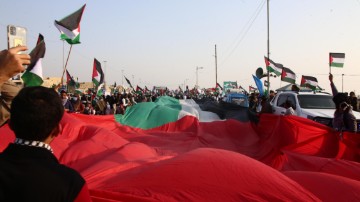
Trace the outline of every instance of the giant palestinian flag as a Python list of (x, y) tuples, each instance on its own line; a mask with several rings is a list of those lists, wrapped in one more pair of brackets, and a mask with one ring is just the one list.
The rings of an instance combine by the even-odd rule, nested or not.
[(282, 72), (283, 65), (281, 64), (276, 63), (271, 60), (268, 58), (264, 56), (266, 67), (269, 72), (273, 72), (274, 73), (278, 76), (280, 76)]
[(70, 44), (79, 44), (80, 42), (80, 23), (86, 4), (85, 4), (78, 10), (62, 19), (63, 20), (57, 21), (55, 19), (55, 23), (54, 23), (57, 28), (61, 33), (61, 39), (65, 40)]
[(329, 61), (330, 67), (335, 67), (342, 68), (344, 65), (345, 53), (330, 53), (329, 56)]
[(317, 78), (310, 76), (305, 76), (303, 75), (301, 79), (301, 83), (300, 86), (305, 87), (307, 87), (313, 90), (315, 90), (317, 88), (318, 84)]
[(288, 68), (284, 67), (282, 68), (281, 81), (283, 81), (288, 82), (294, 84), (295, 84), (296, 78), (296, 76), (294, 72)]
[(101, 67), (101, 63), (95, 58), (94, 59), (93, 66), (92, 79), (93, 83), (97, 86), (98, 86), (103, 83), (104, 79), (104, 75), (103, 71)]
[(29, 65), (24, 73), (21, 77), (24, 83), (24, 86), (39, 86), (43, 83), (42, 64), (42, 59), (44, 58), (46, 50), (45, 42), (44, 41), (44, 37), (40, 34), (39, 34), (36, 46), (30, 53), (31, 61), (30, 65)]
[[(113, 115), (93, 116), (70, 113), (65, 113), (61, 123), (63, 130), (50, 144), (59, 162), (80, 172), (86, 181), (93, 201), (167, 201), (171, 202), (184, 201), (360, 201), (360, 151), (358, 147), (360, 140), (358, 136), (347, 132), (343, 132), (342, 139), (338, 138), (340, 133), (319, 123), (298, 116), (281, 116), (270, 114), (261, 114), (257, 123), (232, 119), (220, 120), (216, 114), (201, 110), (201, 106), (189, 99), (179, 101), (169, 97), (163, 97), (155, 102), (140, 103), (126, 109), (125, 115)], [(6, 124), (0, 128), (1, 139), (0, 144), (0, 152), (16, 137)]]

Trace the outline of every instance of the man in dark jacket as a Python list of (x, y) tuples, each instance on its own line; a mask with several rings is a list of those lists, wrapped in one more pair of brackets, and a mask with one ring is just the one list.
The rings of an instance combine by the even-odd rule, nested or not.
[(81, 175), (76, 171), (59, 163), (53, 153), (49, 144), (61, 131), (60, 121), (64, 113), (64, 109), (61, 99), (53, 89), (38, 86), (36, 87), (27, 87), (22, 89), (12, 102), (11, 109), (11, 116), (9, 126), (14, 131), (16, 138), (14, 143), (10, 143), (6, 149), (0, 155), (0, 201), (49, 201), (53, 202), (58, 201), (91, 201), (87, 187), (85, 182)]
[(334, 128), (339, 131), (344, 131), (342, 130), (353, 132), (357, 132), (357, 125), (356, 118), (353, 113), (351, 105), (349, 105), (349, 99), (347, 93), (339, 93), (334, 83), (333, 82), (333, 75), (331, 74), (330, 73), (329, 78), (331, 87), (333, 95), (333, 101), (336, 105), (336, 109), (334, 113), (334, 117), (332, 123)]

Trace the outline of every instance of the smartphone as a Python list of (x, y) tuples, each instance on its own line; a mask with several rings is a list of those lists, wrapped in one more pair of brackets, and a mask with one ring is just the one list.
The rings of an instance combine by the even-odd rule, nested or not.
[(8, 25), (7, 27), (8, 45), (8, 49), (18, 46), (26, 46), (27, 33), (27, 29), (23, 27), (11, 25)]

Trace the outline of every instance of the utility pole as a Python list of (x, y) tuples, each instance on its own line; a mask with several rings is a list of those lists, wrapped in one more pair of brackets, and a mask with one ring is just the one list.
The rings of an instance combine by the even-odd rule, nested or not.
[[(269, 0), (267, 0), (267, 58), (270, 59), (270, 48), (269, 33)], [(267, 70), (267, 96), (269, 96), (270, 80), (270, 74), (268, 68)]]
[(203, 69), (203, 67), (196, 67), (196, 88), (200, 87), (198, 85), (198, 71), (199, 69)]
[(106, 62), (108, 61), (104, 61), (103, 60), (105, 69), (104, 80), (104, 86), (106, 92), (106, 78), (107, 74), (106, 67)]
[(122, 68), (121, 72), (122, 70), (122, 87), (124, 83), (124, 81), (123, 83), (124, 77), (124, 70)]
[(215, 70), (216, 82), (215, 86), (216, 86), (218, 82), (217, 79), (217, 52), (216, 43), (215, 46)]

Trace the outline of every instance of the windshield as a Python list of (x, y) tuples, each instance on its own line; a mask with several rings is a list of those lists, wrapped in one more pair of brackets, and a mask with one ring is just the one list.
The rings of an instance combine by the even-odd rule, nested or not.
[(231, 103), (242, 106), (246, 106), (248, 105), (247, 101), (248, 100), (243, 97), (232, 97), (231, 99)]
[(299, 105), (302, 107), (300, 108), (317, 109), (335, 109), (335, 105), (333, 101), (332, 100), (332, 96), (330, 95), (318, 95), (314, 94), (316, 95), (298, 95)]

